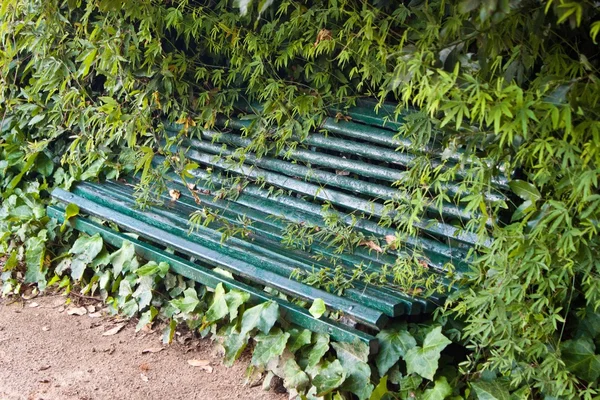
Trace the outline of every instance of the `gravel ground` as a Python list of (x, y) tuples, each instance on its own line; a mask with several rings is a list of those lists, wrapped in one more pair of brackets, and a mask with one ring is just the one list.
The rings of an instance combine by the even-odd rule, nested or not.
[[(289, 397), (285, 394), (278, 394), (273, 390), (265, 392), (260, 385), (244, 385), (249, 358), (247, 354), (231, 368), (224, 367), (214, 345), (210, 340), (196, 339), (189, 334), (178, 335), (174, 344), (164, 347), (161, 342), (160, 333), (150, 331), (135, 333), (135, 322), (121, 321), (117, 318), (105, 316), (101, 310), (102, 304), (93, 300), (83, 299), (80, 304), (64, 306), (65, 297), (60, 296), (44, 296), (25, 301), (0, 300), (0, 400), (33, 399), (89, 400), (94, 399), (199, 399), (203, 400), (230, 399), (284, 400)], [(85, 315), (72, 314), (74, 307), (80, 313)], [(198, 366), (191, 366), (189, 360), (193, 360)]]

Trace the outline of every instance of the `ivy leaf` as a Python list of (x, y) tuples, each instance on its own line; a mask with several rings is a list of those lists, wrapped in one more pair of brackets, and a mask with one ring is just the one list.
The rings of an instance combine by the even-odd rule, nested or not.
[(389, 392), (387, 386), (387, 381), (388, 377), (387, 376), (383, 376), (380, 380), (379, 384), (377, 386), (374, 390), (369, 400), (380, 400)]
[(207, 311), (204, 317), (204, 324), (210, 324), (225, 317), (228, 313), (228, 309), (226, 301), (224, 297), (224, 289), (222, 283), (219, 283), (216, 287), (214, 292), (213, 301), (211, 305)]
[(152, 277), (148, 276), (142, 276), (139, 280), (138, 285), (135, 291), (132, 295), (136, 299), (140, 310), (145, 308), (150, 305), (153, 296), (152, 291), (154, 285), (154, 281)]
[(411, 349), (417, 345), (416, 341), (408, 331), (400, 329), (387, 329), (379, 332), (377, 336), (380, 346), (380, 350), (375, 360), (380, 376), (384, 376), (393, 365)]
[(312, 332), (307, 329), (300, 331), (294, 328), (289, 331), (290, 335), (290, 339), (289, 341), (288, 348), (290, 352), (294, 353), (302, 347), (311, 343), (312, 336)]
[(537, 188), (532, 184), (528, 182), (520, 180), (513, 180), (508, 183), (512, 191), (523, 200), (527, 200), (535, 202), (541, 198), (541, 195)]
[(126, 268), (135, 256), (135, 249), (132, 243), (128, 241), (124, 241), (120, 249), (113, 253), (112, 258), (113, 274), (117, 276)]
[(309, 378), (307, 374), (300, 368), (294, 359), (289, 359), (284, 366), (284, 387), (289, 390), (293, 389), (299, 391), (305, 390), (309, 384)]
[(272, 301), (268, 301), (253, 307), (245, 311), (242, 317), (241, 328), (241, 334), (245, 335), (257, 327), (263, 334), (267, 334), (275, 323), (279, 314), (278, 304)]
[(260, 334), (255, 337), (257, 344), (254, 350), (251, 363), (256, 366), (264, 366), (272, 359), (281, 355), (290, 336), (290, 333), (283, 333), (278, 328), (276, 331), (270, 334)]
[(79, 214), (80, 209), (77, 205), (73, 203), (69, 203), (66, 208), (65, 211), (65, 218), (60, 228), (60, 232), (64, 232), (67, 226), (69, 219)]
[(10, 255), (8, 259), (6, 260), (4, 265), (3, 267), (3, 271), (10, 271), (14, 269), (18, 264), (17, 250), (13, 250)]
[(81, 280), (86, 267), (88, 264), (92, 263), (95, 258), (102, 251), (103, 245), (103, 241), (99, 233), (92, 236), (83, 235), (78, 238), (73, 245), (70, 251), (74, 256), (71, 261), (70, 270), (71, 268), (71, 277), (75, 280)]
[(169, 323), (165, 328), (163, 332), (162, 340), (164, 344), (170, 344), (172, 341), (175, 334), (176, 325), (176, 321), (172, 318)]
[(227, 336), (223, 345), (225, 349), (224, 364), (229, 367), (237, 360), (247, 345), (248, 339), (248, 334), (243, 334), (231, 333)]
[(313, 303), (309, 310), (310, 314), (315, 318), (319, 318), (325, 313), (326, 309), (326, 308), (325, 304), (323, 300), (319, 298), (316, 298), (313, 302)]
[(586, 308), (586, 315), (584, 319), (580, 322), (577, 333), (577, 337), (587, 336), (592, 339), (600, 336), (600, 313), (593, 311), (592, 307)]
[(510, 400), (510, 396), (509, 392), (500, 382), (496, 381), (479, 381), (471, 383), (471, 384), (479, 400)]
[(446, 377), (443, 376), (438, 379), (436, 379), (434, 387), (425, 391), (423, 395), (422, 400), (442, 400), (451, 395), (453, 390), (449, 384)]
[(316, 339), (315, 343), (313, 347), (310, 351), (308, 357), (308, 367), (313, 367), (318, 364), (329, 349), (329, 344), (330, 340), (328, 335), (319, 333), (315, 334)]
[(96, 267), (105, 266), (109, 264), (111, 260), (112, 257), (108, 251), (104, 248), (103, 248), (99, 254), (93, 260), (90, 265), (95, 268)]
[(591, 339), (585, 337), (574, 340), (569, 340), (561, 344), (561, 356), (568, 370), (573, 373), (578, 377), (588, 382), (596, 382), (600, 376), (600, 355), (595, 354), (595, 346)]
[(98, 234), (91, 236), (83, 235), (78, 238), (74, 244), (70, 251), (74, 255), (84, 255), (83, 260), (84, 259), (88, 262), (90, 262), (99, 254), (102, 249), (103, 243), (101, 236)]
[(432, 380), (438, 367), (438, 363), (441, 351), (452, 342), (441, 333), (441, 327), (436, 327), (426, 335), (424, 342), (422, 347), (415, 347), (409, 350), (404, 357), (407, 367), (407, 373), (409, 374), (414, 372), (427, 379)]
[(358, 341), (351, 343), (331, 343), (336, 351), (338, 358), (346, 373), (346, 379), (341, 387), (355, 394), (362, 400), (370, 397), (374, 387), (370, 382), (371, 370), (368, 364), (369, 348), (365, 343)]
[(139, 310), (138, 304), (137, 303), (134, 299), (130, 299), (125, 303), (121, 309), (122, 313), (126, 315), (126, 316), (130, 318), (134, 316)]
[(38, 284), (40, 290), (44, 290), (46, 283), (45, 277), (46, 273), (44, 266), (45, 250), (45, 241), (39, 236), (37, 237), (32, 237), (27, 240), (25, 244), (26, 249), (25, 256), (26, 266), (27, 268), (25, 276), (25, 281), (29, 283), (34, 283)]
[(322, 369), (318, 375), (316, 375), (312, 382), (317, 390), (316, 397), (321, 397), (329, 393), (342, 385), (346, 378), (346, 373), (339, 360), (335, 360)]
[(184, 299), (173, 299), (170, 303), (177, 308), (180, 312), (185, 313), (189, 313), (193, 312), (200, 303), (195, 288), (189, 288), (184, 291)]
[(400, 398), (404, 399), (413, 397), (415, 396), (410, 394), (417, 391), (422, 383), (423, 380), (424, 379), (417, 375), (409, 375), (403, 377), (399, 379), (398, 384), (400, 388)]
[(241, 305), (246, 303), (250, 298), (250, 294), (246, 292), (242, 292), (237, 290), (231, 290), (224, 295), (225, 302), (226, 302), (231, 321), (238, 317), (238, 310)]
[(152, 261), (151, 261), (146, 264), (142, 266), (135, 271), (136, 274), (141, 277), (144, 276), (149, 276), (156, 275), (159, 271), (160, 270), (159, 266), (156, 262)]
[(155, 307), (151, 306), (149, 310), (145, 311), (140, 317), (138, 324), (136, 326), (135, 331), (137, 332), (141, 330), (143, 328), (151, 323), (158, 314), (158, 310)]

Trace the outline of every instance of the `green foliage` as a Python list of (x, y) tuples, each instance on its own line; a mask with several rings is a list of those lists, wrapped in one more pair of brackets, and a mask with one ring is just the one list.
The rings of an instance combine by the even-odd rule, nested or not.
[(395, 329), (387, 329), (383, 330), (377, 335), (380, 345), (380, 350), (376, 357), (376, 363), (380, 376), (385, 376), (391, 367), (404, 357), (408, 351), (415, 347), (417, 343), (413, 336), (407, 331), (401, 328)]
[(600, 377), (600, 355), (596, 354), (596, 347), (592, 341), (588, 338), (581, 338), (583, 339), (570, 340), (561, 344), (561, 354), (567, 369), (583, 379), (590, 382), (598, 381)]
[(434, 387), (425, 391), (423, 396), (423, 400), (435, 400), (437, 399), (442, 400), (446, 398), (452, 394), (453, 390), (447, 381), (446, 377), (443, 376), (435, 381)]
[(309, 311), (313, 317), (318, 318), (319, 318), (326, 312), (326, 308), (325, 304), (323, 300), (319, 298), (318, 298), (313, 301), (313, 303), (310, 308)]
[[(261, 103), (245, 132), (251, 143), (246, 150), (259, 156), (301, 145), (299, 139), (318, 129), (327, 109), (343, 109), (358, 98), (373, 97), (394, 102), (403, 122), (396, 135), (420, 151), (433, 143), (442, 151), (442, 159), (422, 152), (397, 186), (400, 200), (386, 202), (384, 225), (395, 226), (399, 240), (419, 233), (415, 225), (426, 216), (427, 210), (451, 202), (463, 205), (476, 216), (464, 228), (477, 234), (480, 244), (470, 271), (461, 282), (465, 288), (453, 293), (439, 321), (457, 317), (465, 323), (455, 337), (472, 351), (461, 365), (462, 374), (471, 381), (486, 372), (511, 378), (501, 383), (510, 394), (529, 386), (536, 396), (592, 398), (596, 393), (597, 336), (588, 317), (600, 309), (599, 242), (600, 198), (598, 191), (600, 132), (597, 38), (600, 28), (598, 5), (589, 1), (526, 0), (509, 2), (468, 0), (397, 3), (385, 1), (324, 0), (305, 2), (241, 2), (233, 9), (227, 1), (127, 1), (41, 0), (4, 0), (0, 6), (0, 250), (7, 260), (1, 275), (3, 295), (20, 291), (21, 277), (41, 288), (53, 280), (51, 262), (61, 261), (58, 277), (69, 268), (73, 277), (89, 279), (86, 291), (99, 290), (115, 308), (152, 317), (149, 288), (164, 284), (166, 292), (179, 300), (165, 308), (167, 341), (171, 339), (178, 319), (210, 329), (226, 310), (221, 299), (207, 319), (191, 316), (211, 306), (199, 295), (195, 301), (188, 282), (166, 273), (163, 283), (150, 279), (156, 266), (148, 266), (140, 277), (127, 249), (107, 260), (99, 251), (89, 272), (81, 267), (90, 253), (66, 253), (65, 244), (72, 241), (68, 230), (55, 242), (56, 224), (44, 215), (45, 191), (54, 186), (68, 187), (77, 179), (117, 178), (137, 170), (143, 183), (135, 190), (142, 204), (152, 204), (167, 186), (164, 171), (173, 170), (184, 178), (192, 166), (182, 154), (169, 152), (169, 145), (214, 124), (219, 114), (231, 115), (236, 105)], [(350, 287), (355, 279), (410, 288), (435, 286), (418, 266), (423, 255), (416, 253), (401, 257), (383, 275), (369, 276), (360, 267), (350, 276), (332, 272), (306, 278), (336, 290)], [(324, 210), (327, 229), (310, 233), (314, 227), (290, 227), (288, 239), (298, 232), (304, 241), (324, 240), (339, 253), (385, 239), (360, 237), (350, 226), (336, 222), (336, 213)], [(391, 338), (392, 357), (378, 362), (380, 373), (397, 358), (411, 371), (433, 378), (439, 352), (422, 343), (401, 354)], [(277, 318), (254, 309), (241, 332), (231, 328), (229, 355), (239, 353), (256, 327), (266, 336)], [(306, 363), (315, 369), (330, 345), (316, 334), (311, 344), (295, 351), (314, 355)], [(494, 174), (513, 176), (509, 203), (495, 200)], [(243, 297), (225, 299), (229, 318), (238, 320)], [(183, 126), (176, 138), (164, 134), (163, 117)], [(409, 375), (403, 388), (422, 385)], [(154, 164), (158, 152), (165, 156), (165, 164)], [(195, 215), (199, 224), (215, 216)], [(456, 190), (448, 191), (449, 183), (460, 178)]]
[(437, 370), (441, 352), (441, 351), (452, 342), (441, 333), (441, 327), (437, 327), (433, 329), (426, 335), (422, 346), (416, 346), (409, 349), (406, 353), (404, 358), (406, 362), (408, 373), (415, 372), (421, 376), (430, 380), (433, 380), (434, 375)]
[(316, 396), (322, 396), (329, 393), (339, 387), (346, 380), (346, 373), (339, 360), (335, 360), (327, 364), (314, 379), (313, 382), (316, 388)]
[(362, 342), (357, 342), (353, 343), (332, 343), (338, 358), (345, 372), (346, 376), (341, 388), (356, 394), (360, 400), (367, 399), (370, 397), (374, 387), (370, 382), (371, 372), (368, 362), (369, 350), (368, 346)]
[(471, 385), (474, 390), (476, 394), (478, 399), (483, 400), (507, 400), (511, 398), (505, 386), (497, 382), (479, 381), (481, 382), (475, 382)]

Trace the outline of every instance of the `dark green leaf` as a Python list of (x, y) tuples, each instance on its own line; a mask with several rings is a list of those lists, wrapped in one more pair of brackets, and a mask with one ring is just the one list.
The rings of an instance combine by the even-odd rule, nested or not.
[(225, 349), (224, 365), (228, 366), (232, 366), (234, 362), (238, 359), (241, 354), (246, 347), (248, 342), (248, 335), (244, 334), (230, 333), (226, 338), (223, 344)]
[(447, 345), (451, 343), (441, 332), (442, 327), (436, 327), (426, 335), (424, 342), (422, 347), (415, 347), (409, 350), (404, 357), (407, 367), (407, 371), (409, 374), (415, 372), (425, 378), (432, 380), (438, 367), (438, 363), (441, 352)]
[(315, 343), (309, 353), (308, 358), (308, 366), (313, 367), (318, 364), (329, 349), (329, 344), (330, 340), (328, 335), (318, 333), (314, 335)]
[(406, 354), (406, 352), (416, 346), (416, 341), (408, 331), (400, 329), (387, 329), (379, 332), (377, 339), (379, 340), (380, 348), (376, 358), (376, 363), (380, 376), (384, 376), (391, 367), (402, 357)]
[(28, 239), (25, 245), (26, 251), (25, 255), (27, 271), (26, 269), (25, 281), (29, 283), (37, 283), (41, 291), (46, 287), (46, 281), (45, 277), (46, 273), (46, 269), (44, 265), (45, 253), (46, 249), (44, 240), (40, 237), (33, 237)]
[(600, 355), (595, 354), (595, 346), (591, 339), (587, 338), (581, 338), (574, 340), (569, 340), (561, 344), (561, 356), (568, 370), (575, 374), (578, 377), (589, 382), (596, 382), (600, 377)]
[(284, 368), (284, 387), (289, 390), (293, 389), (299, 391), (301, 391), (307, 388), (309, 384), (309, 378), (307, 374), (303, 371), (302, 371), (294, 359), (290, 359), (285, 362)]
[(370, 368), (368, 364), (369, 348), (364, 342), (357, 341), (353, 343), (331, 343), (336, 351), (338, 358), (346, 373), (346, 378), (342, 386), (342, 388), (351, 392), (357, 395), (359, 399), (364, 400), (370, 397), (374, 387), (370, 382), (371, 372)]
[(241, 334), (244, 335), (256, 328), (264, 334), (267, 334), (275, 323), (279, 314), (278, 304), (274, 302), (271, 301), (265, 302), (246, 310), (242, 316), (241, 329)]
[(318, 375), (316, 375), (312, 382), (317, 390), (317, 397), (321, 397), (341, 386), (346, 378), (346, 374), (344, 369), (338, 360), (334, 360), (333, 362), (327, 364), (325, 368), (321, 369)]
[(444, 375), (435, 381), (434, 387), (425, 391), (422, 398), (424, 400), (442, 400), (451, 395), (453, 390), (449, 384), (446, 377)]
[(509, 182), (510, 189), (511, 188), (515, 194), (524, 200), (528, 200), (534, 202), (535, 202), (541, 198), (541, 194), (534, 185), (528, 182), (520, 180), (513, 180)]
[(312, 336), (312, 332), (307, 329), (299, 330), (294, 328), (289, 331), (290, 335), (290, 339), (288, 343), (288, 348), (290, 352), (294, 353), (302, 347), (311, 343)]
[(478, 400), (510, 400), (510, 395), (508, 390), (503, 384), (496, 380), (490, 382), (484, 381), (480, 381), (471, 383), (471, 387), (472, 386), (477, 396)]
[(258, 334), (255, 338), (257, 344), (254, 350), (252, 358), (252, 364), (256, 366), (264, 366), (272, 359), (281, 355), (284, 350), (289, 337), (289, 333), (283, 333), (278, 329), (269, 334)]

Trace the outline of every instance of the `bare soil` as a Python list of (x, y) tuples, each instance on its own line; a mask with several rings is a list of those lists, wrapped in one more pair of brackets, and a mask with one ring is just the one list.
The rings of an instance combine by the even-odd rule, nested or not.
[[(209, 339), (198, 339), (187, 333), (177, 335), (173, 345), (162, 346), (160, 332), (135, 332), (135, 321), (128, 322), (100, 314), (101, 304), (92, 300), (84, 300), (82, 304), (64, 306), (65, 296), (46, 296), (12, 303), (8, 300), (0, 300), (0, 400), (31, 399), (91, 400), (96, 399), (183, 399), (187, 400), (238, 399), (279, 400), (287, 399), (288, 395), (264, 391), (261, 385), (245, 384), (249, 356), (245, 355), (231, 368), (224, 367), (215, 346)], [(69, 309), (78, 306), (89, 307), (85, 315), (68, 315)], [(103, 335), (124, 322), (126, 327), (112, 335)], [(204, 366), (190, 366), (187, 360), (195, 360)], [(163, 347), (159, 352), (142, 352), (149, 349), (155, 351)]]

